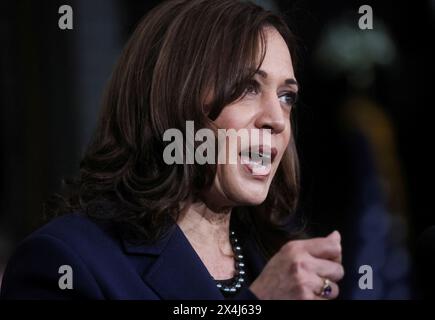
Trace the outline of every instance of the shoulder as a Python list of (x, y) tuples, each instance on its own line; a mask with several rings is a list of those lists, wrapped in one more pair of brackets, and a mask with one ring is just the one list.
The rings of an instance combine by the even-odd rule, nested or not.
[(58, 248), (62, 248), (65, 252), (71, 251), (75, 253), (72, 257), (86, 261), (88, 264), (94, 261), (103, 260), (103, 256), (109, 256), (116, 255), (117, 252), (122, 253), (122, 242), (111, 232), (109, 228), (95, 222), (80, 212), (76, 212), (57, 217), (33, 233), (21, 242), (17, 249), (19, 251), (26, 247), (31, 247), (39, 255), (44, 248), (50, 248), (54, 246)]
[[(55, 219), (33, 233), (19, 244), (8, 263), (3, 279), (0, 297), (8, 299), (27, 299), (38, 298), (47, 299), (72, 298), (77, 297), (84, 298), (103, 299), (105, 295), (101, 288), (104, 282), (109, 282), (121, 272), (128, 268), (129, 264), (126, 257), (123, 253), (121, 241), (111, 235), (106, 229), (80, 213), (73, 213)], [(74, 271), (74, 290), (59, 290), (59, 280), (66, 267)]]
[(112, 234), (108, 228), (96, 223), (85, 215), (79, 212), (71, 213), (54, 219), (33, 233), (22, 242), (28, 242), (40, 238), (49, 238), (56, 240), (73, 249), (80, 248), (92, 248), (93, 253), (99, 246), (102, 251), (109, 246), (119, 247), (121, 242)]

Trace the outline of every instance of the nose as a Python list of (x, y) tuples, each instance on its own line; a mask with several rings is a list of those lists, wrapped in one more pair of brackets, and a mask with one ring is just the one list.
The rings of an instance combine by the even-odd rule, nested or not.
[(263, 129), (270, 129), (272, 134), (278, 134), (283, 131), (284, 131), (286, 123), (286, 116), (283, 111), (281, 104), (277, 95), (272, 93), (273, 94), (264, 95), (260, 106), (260, 110), (255, 122), (256, 128)]

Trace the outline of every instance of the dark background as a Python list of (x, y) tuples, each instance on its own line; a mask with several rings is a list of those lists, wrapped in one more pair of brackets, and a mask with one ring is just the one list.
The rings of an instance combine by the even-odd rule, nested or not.
[[(435, 39), (435, 1), (293, 1), (260, 1), (286, 15), (289, 25), (299, 38), (299, 58), (297, 76), (302, 88), (296, 116), (298, 147), (302, 172), (302, 194), (300, 211), (313, 235), (323, 235), (335, 229), (342, 231), (347, 275), (343, 287), (342, 298), (411, 298), (420, 296), (421, 289), (414, 265), (416, 240), (422, 231), (435, 223), (433, 205), (433, 157), (432, 147)], [(42, 204), (51, 193), (61, 190), (61, 178), (74, 176), (78, 169), (79, 161), (94, 129), (101, 93), (122, 48), (141, 17), (160, 1), (81, 0), (71, 1), (42, 0), (38, 1), (2, 1), (0, 5), (1, 54), (0, 59), (1, 148), (0, 165), (0, 273), (16, 243), (41, 224)], [(361, 73), (352, 73), (363, 64), (356, 62), (355, 66), (341, 72), (328, 58), (319, 63), (319, 49), (329, 31), (341, 23), (347, 24), (356, 39), (366, 33), (384, 31), (393, 47), (394, 59), (381, 54), (380, 63), (374, 63)], [(379, 254), (389, 264), (380, 283), (384, 283), (382, 288), (367, 295), (355, 291), (357, 272), (356, 266), (367, 260), (379, 261)], [(58, 29), (58, 8), (65, 3), (74, 9), (74, 30)], [(374, 30), (358, 29), (358, 8), (365, 4), (372, 5), (374, 17)], [(361, 97), (365, 106), (375, 104), (377, 110), (352, 108)], [(345, 50), (346, 37), (336, 36), (338, 50)], [(362, 129), (349, 120), (348, 109), (356, 122), (363, 121)], [(402, 252), (390, 260), (386, 258), (395, 248)], [(385, 44), (384, 37), (371, 42), (374, 47)], [(376, 254), (382, 242), (389, 245)], [(375, 230), (383, 236), (375, 239)], [(368, 139), (371, 131), (375, 140)], [(368, 73), (370, 81), (364, 80)]]

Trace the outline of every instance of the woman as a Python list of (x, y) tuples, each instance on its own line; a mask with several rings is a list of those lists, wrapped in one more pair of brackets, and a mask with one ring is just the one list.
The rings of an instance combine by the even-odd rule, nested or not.
[[(339, 293), (337, 283), (342, 277), (340, 235), (336, 232), (324, 238), (297, 240), (297, 233), (290, 227), (298, 198), (298, 170), (295, 144), (291, 131), (291, 117), (298, 91), (293, 66), (295, 40), (282, 18), (251, 3), (229, 0), (174, 0), (162, 4), (146, 15), (135, 31), (124, 50), (107, 88), (96, 133), (81, 163), (80, 175), (57, 207), (58, 212), (69, 213), (55, 219), (26, 239), (19, 247), (10, 261), (4, 277), (1, 297), (12, 298), (170, 299), (334, 299)], [(234, 144), (212, 142), (206, 145), (219, 147), (216, 156), (209, 147), (204, 154), (211, 160), (225, 153), (236, 155), (237, 162), (188, 163), (190, 146), (196, 152), (199, 143), (186, 136), (186, 148), (175, 148), (175, 155), (185, 161), (169, 164), (167, 149), (175, 141), (166, 139), (168, 131), (186, 132), (188, 123), (194, 123), (195, 130), (208, 129), (217, 136), (220, 129), (246, 130), (259, 133), (260, 138)]]

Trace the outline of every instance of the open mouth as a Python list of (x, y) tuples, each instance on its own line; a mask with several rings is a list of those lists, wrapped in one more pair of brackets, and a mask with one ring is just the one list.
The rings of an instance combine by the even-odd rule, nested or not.
[(257, 146), (251, 146), (241, 151), (239, 154), (241, 161), (242, 166), (246, 169), (248, 173), (252, 174), (253, 176), (266, 177), (270, 174), (271, 170), (271, 166), (277, 154), (277, 149), (273, 147), (272, 148), (262, 145)]

